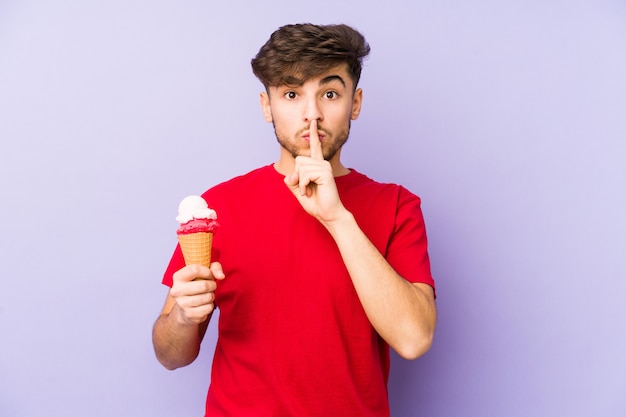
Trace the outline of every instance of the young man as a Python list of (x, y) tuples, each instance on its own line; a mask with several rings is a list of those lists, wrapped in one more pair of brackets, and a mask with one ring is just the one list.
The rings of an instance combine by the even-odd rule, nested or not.
[(266, 87), (260, 98), (264, 118), (273, 124), (281, 150), (277, 162), (215, 186), (202, 195), (218, 214), (221, 227), (214, 237), (213, 263), (210, 268), (185, 264), (178, 246), (175, 251), (162, 282), (171, 287), (161, 314), (154, 325), (153, 340), (157, 358), (169, 370), (194, 362), (214, 308), (220, 308), (218, 335), (206, 405), (206, 416), (389, 416), (387, 384), (389, 369), (389, 345), (405, 359), (417, 358), (428, 350), (432, 342), (436, 319), (434, 284), (430, 271), (425, 231), (419, 198), (398, 185), (378, 183), (343, 165), (339, 156), (349, 134), (350, 123), (359, 116), (363, 91), (357, 87), (363, 60), (370, 48), (361, 34), (346, 25), (286, 25), (275, 32), (252, 61), (253, 72)]

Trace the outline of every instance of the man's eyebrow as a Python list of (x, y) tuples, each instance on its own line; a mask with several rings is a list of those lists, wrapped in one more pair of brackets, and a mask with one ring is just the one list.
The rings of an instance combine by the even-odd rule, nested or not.
[(332, 75), (322, 78), (319, 83), (320, 86), (326, 84), (338, 79), (345, 88), (346, 84), (342, 77), (338, 75)]

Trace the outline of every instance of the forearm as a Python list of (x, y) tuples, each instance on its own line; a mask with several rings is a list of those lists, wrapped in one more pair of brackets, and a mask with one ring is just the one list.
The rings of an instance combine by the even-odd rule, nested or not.
[(178, 307), (174, 306), (170, 312), (162, 315), (157, 319), (153, 328), (153, 344), (156, 356), (160, 363), (166, 368), (171, 370), (188, 365), (194, 361), (198, 355), (203, 334), (207, 324), (194, 324), (182, 322), (179, 318), (180, 311)]
[(409, 359), (419, 357), (431, 347), (436, 320), (436, 310), (432, 289), (425, 285), (413, 284), (398, 275), (358, 226), (352, 214), (347, 211), (331, 223), (324, 224), (336, 242), (360, 300), (370, 321), (381, 337), (387, 341), (392, 348), (402, 356)]

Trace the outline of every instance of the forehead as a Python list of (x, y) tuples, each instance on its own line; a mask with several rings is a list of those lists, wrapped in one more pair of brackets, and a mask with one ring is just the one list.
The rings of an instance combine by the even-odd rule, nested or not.
[(341, 64), (326, 70), (319, 74), (306, 78), (297, 73), (291, 74), (286, 74), (282, 79), (282, 83), (276, 86), (275, 88), (291, 87), (291, 88), (305, 86), (303, 85), (320, 86), (325, 85), (333, 82), (337, 82), (348, 88), (352, 87), (352, 81), (346, 64)]

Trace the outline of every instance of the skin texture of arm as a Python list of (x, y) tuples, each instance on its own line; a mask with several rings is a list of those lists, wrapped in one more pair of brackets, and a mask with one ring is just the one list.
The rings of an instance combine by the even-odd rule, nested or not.
[(334, 180), (332, 165), (323, 159), (321, 143), (318, 136), (316, 120), (312, 120), (309, 128), (311, 152), (310, 156), (300, 156), (296, 158), (294, 171), (285, 177), (285, 182), (307, 212), (319, 220), (328, 230), (337, 244), (361, 302), (371, 323), (383, 339), (401, 356), (407, 359), (414, 359), (425, 353), (431, 347), (436, 321), (436, 308), (433, 289), (426, 284), (410, 283), (397, 274), (360, 229), (353, 216), (341, 203)]
[(223, 279), (224, 275), (221, 266), (218, 262), (213, 262), (210, 268), (199, 265), (189, 265), (176, 272), (173, 277), (173, 284), (166, 299), (163, 309), (153, 328), (153, 344), (157, 358), (164, 367), (171, 370), (188, 365), (194, 361), (198, 355), (200, 349), (200, 345), (205, 333), (214, 308), (214, 293), (216, 286), (214, 279)]

